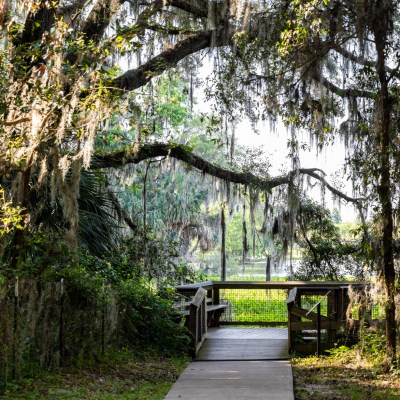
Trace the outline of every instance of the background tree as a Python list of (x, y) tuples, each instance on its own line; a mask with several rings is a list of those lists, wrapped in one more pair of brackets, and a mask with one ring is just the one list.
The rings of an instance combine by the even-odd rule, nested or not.
[(338, 227), (333, 223), (331, 213), (326, 209), (314, 201), (304, 199), (301, 203), (297, 219), (296, 242), (303, 250), (301, 261), (295, 275), (297, 279), (304, 280), (310, 279), (343, 280), (350, 276), (355, 277), (361, 280), (365, 278), (365, 273), (364, 268), (366, 264), (362, 251), (363, 245), (361, 240), (348, 240), (342, 238)]

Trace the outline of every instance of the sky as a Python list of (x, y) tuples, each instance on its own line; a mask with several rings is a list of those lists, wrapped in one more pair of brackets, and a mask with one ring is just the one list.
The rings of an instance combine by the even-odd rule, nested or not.
[[(244, 146), (258, 148), (262, 145), (271, 163), (271, 175), (275, 176), (280, 174), (282, 170), (289, 170), (291, 161), (287, 156), (288, 153), (287, 142), (290, 138), (290, 133), (282, 124), (278, 124), (273, 131), (268, 123), (259, 124), (257, 128), (259, 132), (255, 132), (250, 123), (246, 121), (244, 121), (236, 126), (235, 132), (237, 139), (237, 143)], [(339, 176), (344, 185), (342, 191), (348, 195), (352, 196), (351, 182), (346, 180), (341, 169), (345, 160), (345, 145), (338, 140), (332, 145), (326, 146), (318, 155), (315, 146), (308, 150), (300, 150), (300, 166), (304, 168), (319, 168), (325, 172), (327, 180), (332, 184), (332, 175)], [(346, 205), (343, 201), (339, 207), (337, 202), (332, 201), (329, 191), (327, 191), (325, 197), (326, 206), (332, 211), (334, 207), (339, 209), (343, 222), (353, 222), (357, 217), (357, 213), (352, 205)], [(320, 190), (315, 189), (309, 193), (311, 197), (320, 202), (321, 198)], [(300, 138), (300, 141), (308, 142), (308, 137)]]
[[(268, 121), (260, 121), (255, 128), (245, 116), (240, 123), (235, 124), (235, 135), (237, 143), (242, 146), (258, 148), (262, 147), (271, 163), (270, 174), (272, 176), (280, 175), (283, 171), (287, 171), (291, 169), (291, 160), (287, 157), (288, 153), (287, 143), (291, 136), (289, 130), (281, 123), (277, 122), (273, 128)], [(332, 184), (333, 173), (342, 182), (343, 186), (342, 191), (347, 195), (352, 196), (351, 182), (347, 181), (341, 170), (345, 161), (345, 145), (338, 140), (332, 145), (326, 146), (323, 150), (317, 151), (316, 147), (312, 147), (308, 150), (300, 150), (299, 154), (300, 160), (300, 166), (303, 168), (319, 168), (325, 172), (327, 181)], [(342, 201), (339, 205), (337, 201), (333, 201), (329, 191), (326, 191), (324, 198), (325, 206), (331, 210), (336, 207), (339, 211), (343, 222), (354, 222), (357, 217), (357, 212), (353, 206)], [(196, 86), (195, 93), (197, 103), (193, 107), (201, 112), (212, 113), (211, 101), (206, 99), (203, 85)], [(212, 72), (212, 59), (204, 59), (202, 65), (198, 71), (202, 82), (207, 82), (208, 78)], [(309, 196), (319, 202), (321, 202), (321, 192), (317, 187), (309, 193)], [(298, 136), (299, 142), (309, 143), (308, 135), (303, 137)]]

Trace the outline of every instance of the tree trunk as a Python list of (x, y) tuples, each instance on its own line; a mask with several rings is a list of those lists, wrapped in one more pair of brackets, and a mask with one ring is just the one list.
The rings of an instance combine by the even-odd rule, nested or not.
[(143, 180), (142, 200), (143, 202), (143, 244), (144, 248), (143, 263), (143, 270), (146, 271), (147, 261), (147, 229), (146, 230), (147, 222), (147, 179), (149, 170), (151, 163), (151, 161), (149, 161), (146, 166), (145, 173)]
[(247, 257), (248, 246), (247, 241), (247, 230), (245, 216), (245, 212), (246, 208), (244, 203), (243, 206), (243, 211), (242, 230), (242, 272), (244, 275), (245, 271), (245, 261)]
[(267, 255), (266, 270), (266, 281), (271, 281), (271, 255)]
[(221, 209), (221, 279), (222, 281), (226, 281), (226, 235), (225, 212), (225, 206), (223, 205)]
[[(31, 168), (30, 167), (25, 171), (20, 173), (20, 181), (19, 196), (17, 196), (17, 205), (22, 207), (22, 213), (26, 213), (29, 208), (30, 187), (29, 183), (30, 183)], [(17, 229), (14, 234), (11, 249), (10, 265), (10, 270), (13, 270), (17, 268), (20, 256), (24, 246), (25, 238), (25, 233), (24, 229)], [(24, 219), (20, 224), (25, 228), (26, 223)]]
[(375, 43), (377, 54), (377, 70), (380, 86), (376, 110), (375, 133), (375, 138), (378, 151), (377, 153), (379, 169), (379, 180), (377, 189), (381, 208), (382, 238), (382, 269), (386, 292), (386, 303), (385, 307), (386, 317), (386, 354), (385, 367), (388, 372), (395, 359), (396, 355), (396, 339), (395, 306), (394, 298), (395, 290), (395, 275), (393, 255), (393, 215), (391, 186), (390, 155), (391, 142), (390, 137), (390, 122), (391, 104), (389, 96), (388, 83), (388, 79), (386, 75), (385, 66), (386, 29), (385, 18), (386, 9), (384, 5), (379, 11), (381, 16), (382, 23), (376, 24), (374, 31)]

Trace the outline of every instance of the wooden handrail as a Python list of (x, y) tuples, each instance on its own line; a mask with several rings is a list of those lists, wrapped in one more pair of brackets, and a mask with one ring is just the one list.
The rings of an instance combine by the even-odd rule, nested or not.
[(317, 281), (244, 281), (215, 281), (213, 284), (214, 288), (221, 289), (278, 289), (289, 290), (297, 287), (298, 289), (317, 290), (330, 289), (353, 286), (354, 287), (363, 287), (368, 283), (364, 282), (327, 281), (329, 282)]
[(192, 333), (193, 337), (193, 355), (196, 355), (205, 339), (207, 331), (207, 322), (206, 301), (206, 297), (207, 291), (201, 287), (199, 287), (189, 306), (189, 313), (188, 330)]
[(363, 287), (369, 284), (368, 282), (356, 281), (267, 281), (213, 281), (208, 281), (196, 283), (176, 286), (175, 288), (179, 291), (191, 290), (195, 290), (201, 287), (206, 290), (212, 290), (213, 288), (220, 289), (266, 289), (280, 289), (289, 290), (294, 288), (312, 290), (333, 289), (346, 288), (350, 286), (355, 287)]
[(202, 282), (190, 284), (174, 286), (177, 291), (185, 291), (194, 290), (200, 288), (202, 288), (206, 290), (210, 290), (213, 288), (214, 284), (212, 281), (205, 281), (207, 282)]

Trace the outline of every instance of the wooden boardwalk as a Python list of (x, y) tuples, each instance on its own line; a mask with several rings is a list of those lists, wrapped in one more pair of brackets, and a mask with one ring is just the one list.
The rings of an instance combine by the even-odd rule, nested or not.
[(271, 328), (214, 328), (207, 331), (207, 338), (195, 361), (190, 364), (182, 374), (166, 396), (165, 400), (281, 400), (294, 400), (292, 372), (290, 364), (287, 360), (288, 356), (287, 347), (287, 329)]
[(211, 328), (207, 333), (206, 339), (195, 360), (210, 361), (236, 360), (240, 361), (249, 360), (277, 360), (288, 359), (288, 351), (287, 328)]

